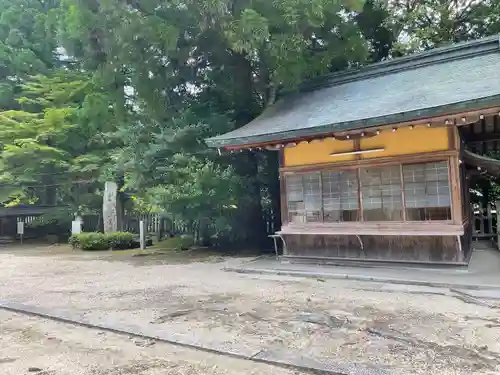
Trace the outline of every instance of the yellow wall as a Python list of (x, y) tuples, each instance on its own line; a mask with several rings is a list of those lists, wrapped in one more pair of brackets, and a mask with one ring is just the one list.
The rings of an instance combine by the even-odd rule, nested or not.
[(412, 129), (408, 128), (400, 128), (395, 132), (385, 131), (374, 137), (370, 138), (361, 139), (360, 149), (363, 150), (369, 149), (384, 148), (383, 152), (370, 153), (366, 154), (361, 154), (361, 159), (420, 153), (447, 150), (449, 146), (448, 130), (446, 127), (432, 128), (426, 128), (425, 127)]
[(349, 152), (354, 150), (354, 142), (351, 140), (341, 141), (330, 139), (326, 139), (321, 141), (314, 141), (311, 143), (300, 143), (296, 146), (292, 148), (284, 148), (284, 156), (285, 166), (310, 165), (315, 164), (326, 163), (334, 161), (344, 161), (355, 160), (355, 155), (349, 155), (334, 157), (330, 156), (330, 153)]
[[(385, 151), (363, 154), (360, 155), (362, 159), (375, 158), (391, 156), (447, 150), (449, 148), (448, 129), (444, 127), (435, 128), (417, 127), (413, 129), (407, 128), (400, 128), (395, 132), (388, 130), (384, 130), (378, 135), (367, 138), (361, 138), (360, 145), (360, 150), (376, 149), (383, 148)], [(355, 151), (353, 140), (345, 141), (327, 139), (310, 143), (299, 143), (296, 147), (290, 148), (285, 148), (284, 155), (285, 166), (293, 166), (319, 164), (344, 161), (355, 160), (356, 155), (332, 156), (329, 155), (333, 153)]]

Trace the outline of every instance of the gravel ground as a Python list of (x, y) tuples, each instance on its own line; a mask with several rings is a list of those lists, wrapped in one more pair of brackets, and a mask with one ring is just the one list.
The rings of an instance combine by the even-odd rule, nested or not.
[[(500, 309), (467, 303), (449, 296), (413, 294), (402, 292), (391, 293), (375, 291), (377, 284), (348, 281), (303, 279), (235, 274), (221, 271), (221, 267), (239, 264), (246, 259), (231, 259), (211, 258), (211, 263), (169, 264), (168, 258), (154, 257), (110, 256), (106, 254), (69, 254), (62, 252), (0, 252), (0, 299), (14, 302), (70, 310), (94, 321), (118, 322), (173, 332), (182, 337), (196, 338), (201, 344), (234, 350), (253, 349), (294, 350), (314, 359), (335, 358), (341, 363), (349, 361), (367, 365), (376, 365), (402, 373), (423, 374), (500, 374)], [(194, 367), (193, 373), (208, 373)]]
[(0, 374), (5, 375), (21, 375), (30, 373), (40, 375), (180, 375), (197, 374), (216, 375), (237, 374), (246, 375), (250, 374), (269, 375), (299, 375), (300, 373), (262, 364), (215, 355), (172, 346), (167, 344), (147, 342), (122, 336), (31, 317), (0, 311)]

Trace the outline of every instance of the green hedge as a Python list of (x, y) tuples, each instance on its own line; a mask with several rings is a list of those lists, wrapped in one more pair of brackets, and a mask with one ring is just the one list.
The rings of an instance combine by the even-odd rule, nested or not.
[(134, 235), (132, 233), (126, 232), (114, 232), (112, 233), (106, 234), (105, 236), (109, 242), (109, 245), (111, 249), (128, 249), (132, 248), (132, 244), (134, 239)]
[(83, 250), (97, 250), (120, 249), (128, 249), (132, 247), (133, 239), (133, 234), (128, 232), (115, 232), (106, 234), (97, 232), (91, 232), (87, 233), (83, 233), (74, 235), (70, 237), (69, 242), (73, 248), (77, 248)]

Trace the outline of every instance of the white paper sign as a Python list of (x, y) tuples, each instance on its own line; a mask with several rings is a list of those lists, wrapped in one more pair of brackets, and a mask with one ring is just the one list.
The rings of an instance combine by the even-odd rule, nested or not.
[(17, 234), (24, 234), (24, 222), (17, 222)]
[(82, 222), (79, 220), (76, 220), (72, 221), (72, 234), (80, 234), (81, 232), (82, 226)]

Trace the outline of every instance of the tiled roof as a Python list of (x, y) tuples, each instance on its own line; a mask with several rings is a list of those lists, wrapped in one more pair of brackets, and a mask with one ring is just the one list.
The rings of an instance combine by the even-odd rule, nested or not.
[(222, 147), (271, 142), (365, 128), (400, 122), (420, 119), (459, 112), (465, 109), (479, 109), (500, 104), (500, 51), (499, 38), (496, 36), (479, 40), (447, 46), (422, 53), (379, 63), (357, 70), (344, 72), (314, 80), (303, 86), (297, 93), (286, 96), (265, 110), (260, 116), (241, 128), (206, 140), (207, 144), (212, 147)]

